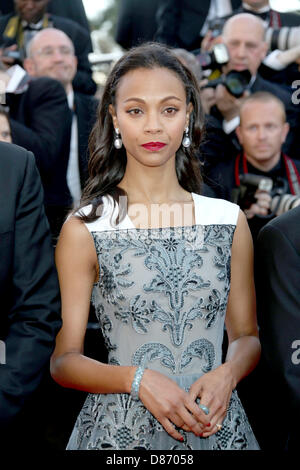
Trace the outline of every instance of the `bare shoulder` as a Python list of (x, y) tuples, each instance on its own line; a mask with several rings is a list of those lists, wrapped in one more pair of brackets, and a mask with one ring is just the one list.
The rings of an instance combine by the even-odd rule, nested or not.
[(233, 247), (232, 245), (233, 250), (238, 248), (240, 247), (244, 248), (248, 245), (251, 250), (253, 246), (252, 237), (249, 227), (247, 219), (243, 211), (239, 210), (238, 220), (237, 221), (236, 228), (233, 240)]
[(57, 261), (68, 258), (70, 262), (70, 256), (74, 257), (79, 262), (84, 262), (85, 265), (88, 264), (94, 267), (97, 267), (97, 256), (92, 236), (81, 219), (75, 216), (71, 216), (63, 225), (57, 245), (55, 255)]

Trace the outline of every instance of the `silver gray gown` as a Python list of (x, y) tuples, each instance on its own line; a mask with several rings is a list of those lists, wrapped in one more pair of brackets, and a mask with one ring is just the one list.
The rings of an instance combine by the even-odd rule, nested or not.
[[(111, 224), (112, 207), (110, 198), (106, 198), (104, 215), (92, 223), (85, 225), (93, 238), (99, 262), (100, 275), (98, 283), (94, 285), (92, 299), (109, 354), (109, 365), (142, 365), (167, 375), (186, 391), (202, 375), (218, 367), (221, 363), (224, 322), (230, 285), (231, 248), (239, 207), (226, 201), (205, 197), (192, 193), (195, 209), (195, 226), (157, 229), (136, 229), (127, 215), (117, 229)], [(193, 433), (181, 431), (185, 442), (179, 442), (171, 437), (140, 401), (132, 401), (130, 394), (89, 394), (79, 414), (67, 446), (67, 450), (210, 450), (259, 449), (258, 445), (236, 391), (233, 391), (226, 418), (220, 431), (208, 438), (196, 437)], [(91, 207), (87, 206), (83, 212), (88, 213)]]

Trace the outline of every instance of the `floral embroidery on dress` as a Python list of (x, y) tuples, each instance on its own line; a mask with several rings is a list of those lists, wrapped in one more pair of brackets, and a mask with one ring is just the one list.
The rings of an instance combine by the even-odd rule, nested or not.
[(248, 442), (247, 435), (252, 432), (251, 428), (243, 408), (235, 390), (231, 397), (227, 414), (224, 421), (223, 421), (221, 430), (216, 433), (216, 442), (213, 450), (224, 450), (228, 449), (237, 450), (246, 450), (248, 447)]
[(77, 437), (78, 447), (87, 446), (87, 450), (110, 450), (108, 449), (123, 450), (131, 449), (133, 450), (142, 449), (147, 450), (150, 448), (149, 439), (155, 430), (155, 421), (151, 414), (147, 412), (141, 402), (136, 403), (132, 400), (130, 395), (122, 394), (106, 395), (103, 400), (103, 395), (89, 394), (75, 425), (79, 432)]
[(115, 317), (125, 323), (131, 322), (133, 327), (137, 333), (143, 334), (147, 333), (147, 324), (149, 324), (151, 320), (150, 310), (149, 308), (145, 308), (146, 302), (145, 300), (142, 300), (140, 295), (136, 295), (133, 299), (130, 300), (129, 308), (120, 307), (119, 310), (115, 312)]
[(160, 343), (155, 343), (151, 342), (153, 343), (148, 343), (141, 346), (135, 353), (132, 359), (132, 365), (142, 365), (146, 367), (152, 362), (156, 360), (160, 360), (161, 364), (166, 367), (170, 369), (174, 373), (176, 368), (174, 358), (172, 352), (164, 345)]
[[(167, 375), (182, 388), (188, 391), (193, 383), (202, 375), (221, 365), (221, 347), (230, 283), (231, 248), (235, 226), (225, 224), (161, 229), (129, 229), (91, 232), (94, 239), (99, 265), (99, 281), (94, 285), (92, 300), (109, 354), (109, 363), (117, 365), (144, 365)], [(128, 394), (89, 394), (76, 422), (68, 445), (69, 449), (109, 450), (158, 449), (171, 450), (216, 449), (240, 449), (259, 448), (244, 411), (235, 392), (233, 392), (226, 417), (221, 430), (209, 438), (200, 438), (189, 432), (181, 431), (184, 440), (182, 444), (169, 436), (162, 426), (140, 401), (133, 401)]]
[(190, 344), (185, 350), (182, 355), (180, 365), (180, 372), (182, 372), (191, 362), (193, 358), (197, 358), (201, 359), (204, 358), (206, 364), (202, 368), (203, 373), (209, 372), (213, 367), (215, 359), (215, 352), (213, 344), (209, 341), (205, 339), (199, 339)]
[(211, 328), (215, 324), (218, 315), (223, 316), (225, 315), (227, 306), (227, 300), (220, 293), (217, 289), (213, 289), (211, 293), (208, 297), (208, 302), (200, 308), (205, 312), (203, 316), (206, 322), (206, 328)]
[(120, 287), (127, 288), (133, 286), (133, 281), (127, 281), (122, 277), (131, 273), (131, 269), (130, 266), (124, 267), (122, 268), (119, 264), (115, 262), (114, 265), (107, 266), (103, 264), (100, 269), (100, 276), (99, 286), (102, 292), (103, 296), (109, 303), (113, 304), (117, 304), (117, 300), (124, 300), (125, 298), (123, 293)]

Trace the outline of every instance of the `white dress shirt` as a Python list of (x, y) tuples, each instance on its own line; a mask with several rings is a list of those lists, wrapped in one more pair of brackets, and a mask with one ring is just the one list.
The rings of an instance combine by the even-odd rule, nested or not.
[(232, 11), (231, 2), (230, 0), (211, 0), (209, 9), (207, 17), (204, 23), (200, 33), (201, 36), (204, 37), (208, 30), (208, 27), (209, 21), (215, 18), (229, 15)]
[[(79, 165), (78, 137), (78, 122), (77, 117), (75, 113), (73, 113), (71, 130), (70, 151), (67, 172), (67, 183), (75, 206), (80, 202), (81, 194), (80, 174)], [(74, 109), (74, 94), (73, 90), (67, 95), (69, 107), (73, 112)]]

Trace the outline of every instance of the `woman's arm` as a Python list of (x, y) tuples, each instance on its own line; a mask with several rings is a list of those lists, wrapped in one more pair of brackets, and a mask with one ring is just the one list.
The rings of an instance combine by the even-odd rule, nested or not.
[(93, 285), (96, 281), (98, 276), (98, 261), (92, 237), (82, 222), (75, 217), (70, 219), (64, 224), (57, 246), (55, 256), (61, 292), (63, 325), (56, 339), (56, 346), (51, 359), (51, 374), (54, 380), (62, 386), (87, 391), (93, 393), (129, 393), (135, 371), (135, 367), (110, 366), (84, 356), (83, 347), (85, 334), (90, 308), (90, 302)]
[(235, 387), (241, 379), (250, 373), (255, 367), (259, 361), (261, 348), (258, 333), (256, 313), (256, 300), (253, 269), (253, 246), (250, 232), (244, 212), (240, 211), (239, 217), (232, 248), (231, 273), (231, 284), (226, 317), (226, 326), (229, 343), (225, 364), (231, 371)]
[(256, 303), (253, 272), (253, 248), (251, 234), (244, 213), (240, 211), (232, 245), (231, 272), (231, 284), (226, 315), (226, 325), (229, 343), (225, 363), (203, 376), (193, 384), (189, 392), (194, 400), (198, 397), (202, 398), (200, 402), (210, 409), (209, 415), (211, 427), (205, 430), (204, 435), (206, 437), (217, 432), (216, 424), (222, 424), (226, 414), (232, 391), (240, 380), (251, 372), (255, 367), (259, 360), (261, 350), (256, 319)]
[[(75, 218), (71, 218), (64, 224), (56, 250), (56, 261), (61, 291), (63, 325), (57, 337), (56, 347), (51, 360), (51, 372), (53, 379), (62, 386), (86, 391), (92, 393), (130, 393), (133, 379), (136, 370), (136, 366), (115, 366), (105, 364), (84, 356), (83, 348), (85, 332), (88, 319), (92, 288), (98, 277), (98, 262), (92, 238), (83, 223)], [(148, 369), (144, 373), (141, 383), (139, 396), (144, 405), (157, 419), (169, 434), (176, 439), (181, 440), (183, 436), (175, 429), (174, 424), (199, 435), (209, 421), (190, 396), (173, 381), (159, 372)]]

